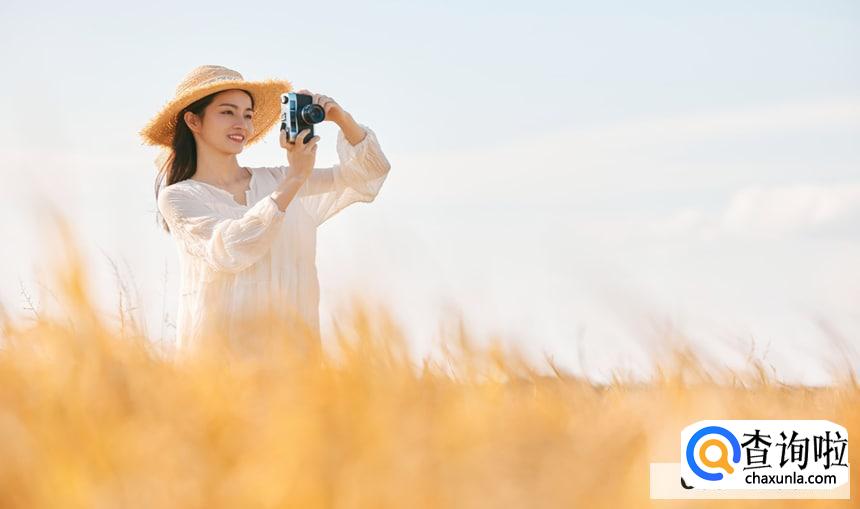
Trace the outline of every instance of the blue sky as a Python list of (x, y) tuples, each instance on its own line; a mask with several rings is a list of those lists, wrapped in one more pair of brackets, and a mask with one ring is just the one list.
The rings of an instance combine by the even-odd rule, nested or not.
[[(683, 327), (717, 358), (730, 363), (732, 354), (718, 344), (755, 336), (784, 377), (811, 383), (827, 379), (827, 344), (810, 316), (822, 316), (859, 346), (860, 252), (860, 65), (860, 7), (854, 2), (773, 2), (698, 4), (687, 2), (462, 2), (458, 4), (322, 2), (299, 8), (278, 1), (253, 4), (150, 2), (136, 5), (19, 3), (0, 7), (0, 53), (11, 77), (0, 84), (0, 166), (9, 185), (0, 195), (3, 233), (17, 240), (4, 249), (0, 296), (9, 307), (20, 307), (20, 286), (37, 287), (33, 264), (44, 256), (37, 237), (46, 229), (37, 193), (60, 202), (85, 240), (105, 303), (116, 300), (106, 255), (124, 260), (139, 283), (141, 304), (153, 335), (159, 334), (164, 298), (175, 292), (175, 245), (154, 227), (153, 149), (141, 146), (136, 134), (190, 69), (201, 64), (225, 64), (251, 79), (279, 77), (336, 99), (360, 121), (374, 128), (394, 168), (377, 202), (350, 208), (320, 230), (319, 259), (324, 317), (352, 283), (394, 303), (413, 331), (417, 348), (429, 346), (440, 307), (460, 305), (478, 330), (503, 334), (533, 351), (547, 350), (572, 367), (581, 366), (581, 348), (590, 356), (588, 374), (600, 379), (616, 366), (645, 365), (653, 315)], [(287, 164), (274, 132), (239, 156), (245, 165)], [(318, 166), (336, 163), (333, 127), (322, 128)], [(819, 347), (824, 358), (800, 364), (796, 359)], [(168, 290), (159, 284), (166, 263)]]

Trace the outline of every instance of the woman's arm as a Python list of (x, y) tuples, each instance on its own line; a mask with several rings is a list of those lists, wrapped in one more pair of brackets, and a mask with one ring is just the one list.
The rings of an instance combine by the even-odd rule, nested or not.
[(173, 235), (179, 239), (189, 253), (203, 260), (214, 270), (220, 272), (235, 273), (250, 267), (268, 251), (285, 214), (275, 200), (274, 193), (261, 200), (246, 211), (243, 216), (237, 219), (225, 216), (215, 211), (197, 196), (174, 186), (164, 187), (159, 193), (158, 206)]
[(287, 207), (302, 187), (308, 178), (304, 177), (292, 175), (287, 175), (280, 183), (277, 189), (272, 194), (272, 198), (278, 206), (281, 212), (285, 212)]
[(379, 144), (375, 132), (366, 125), (356, 124), (359, 130), (364, 133), (363, 138), (354, 145), (349, 142), (345, 131), (339, 131), (336, 146), (339, 163), (332, 167), (314, 169), (299, 193), (302, 205), (315, 220), (318, 226), (344, 208), (356, 202), (373, 202), (389, 172), (391, 166)]
[[(298, 92), (311, 95), (314, 103), (320, 105), (325, 110), (325, 120), (338, 124), (337, 150), (339, 164), (329, 168), (314, 168), (299, 192), (302, 205), (314, 219), (318, 226), (344, 208), (352, 203), (373, 201), (378, 193), (391, 167), (379, 144), (374, 132), (366, 126), (359, 123), (332, 98), (303, 89)], [(284, 168), (286, 175), (291, 169)]]
[(366, 135), (366, 131), (357, 123), (349, 113), (345, 112), (337, 122), (347, 141), (354, 146), (361, 142)]

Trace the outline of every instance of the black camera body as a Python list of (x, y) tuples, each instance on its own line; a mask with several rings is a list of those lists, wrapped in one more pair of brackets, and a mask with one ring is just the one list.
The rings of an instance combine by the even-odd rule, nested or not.
[(305, 137), (303, 143), (308, 143), (314, 136), (314, 132), (313, 125), (322, 122), (325, 118), (325, 112), (322, 106), (313, 103), (313, 97), (310, 95), (290, 92), (281, 94), (281, 129), (286, 131), (288, 141), (293, 143), (297, 140), (298, 133), (305, 129), (309, 129), (309, 133)]

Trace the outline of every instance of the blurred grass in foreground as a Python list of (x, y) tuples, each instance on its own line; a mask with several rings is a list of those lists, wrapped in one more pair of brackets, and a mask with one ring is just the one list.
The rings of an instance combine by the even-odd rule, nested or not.
[[(275, 317), (260, 317), (259, 348), (253, 355), (235, 355), (216, 348), (183, 358), (166, 356), (140, 334), (114, 331), (99, 319), (87, 295), (86, 273), (66, 227), (61, 239), (64, 258), (53, 276), (71, 321), (40, 315), (26, 323), (3, 312), (0, 357), (0, 508), (253, 508), (296, 507), (521, 508), (544, 507), (857, 507), (850, 501), (648, 501), (650, 461), (678, 462), (679, 432), (687, 424), (705, 418), (823, 418), (843, 424), (852, 438), (860, 435), (860, 389), (848, 373), (837, 386), (815, 389), (778, 384), (756, 362), (747, 373), (708, 371), (690, 350), (679, 350), (659, 363), (658, 376), (646, 384), (623, 380), (599, 386), (563, 372), (548, 361), (554, 376), (542, 374), (519, 354), (493, 342), (481, 348), (464, 330), (445, 339), (447, 361), (412, 365), (405, 340), (385, 312), (372, 312), (357, 302), (349, 316), (340, 317), (334, 353), (299, 347), (311, 338)], [(857, 464), (856, 446), (849, 447), (850, 463)], [(851, 486), (860, 486), (855, 468)]]

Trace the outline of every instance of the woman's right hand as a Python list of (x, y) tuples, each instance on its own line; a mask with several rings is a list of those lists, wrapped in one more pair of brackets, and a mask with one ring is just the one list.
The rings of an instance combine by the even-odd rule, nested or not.
[(311, 174), (315, 163), (315, 158), (319, 136), (314, 136), (306, 145), (303, 141), (309, 132), (309, 129), (305, 129), (298, 133), (297, 138), (295, 142), (289, 142), (286, 131), (282, 129), (280, 132), (280, 143), (282, 147), (286, 149), (289, 166), (288, 177), (298, 178), (303, 181)]

